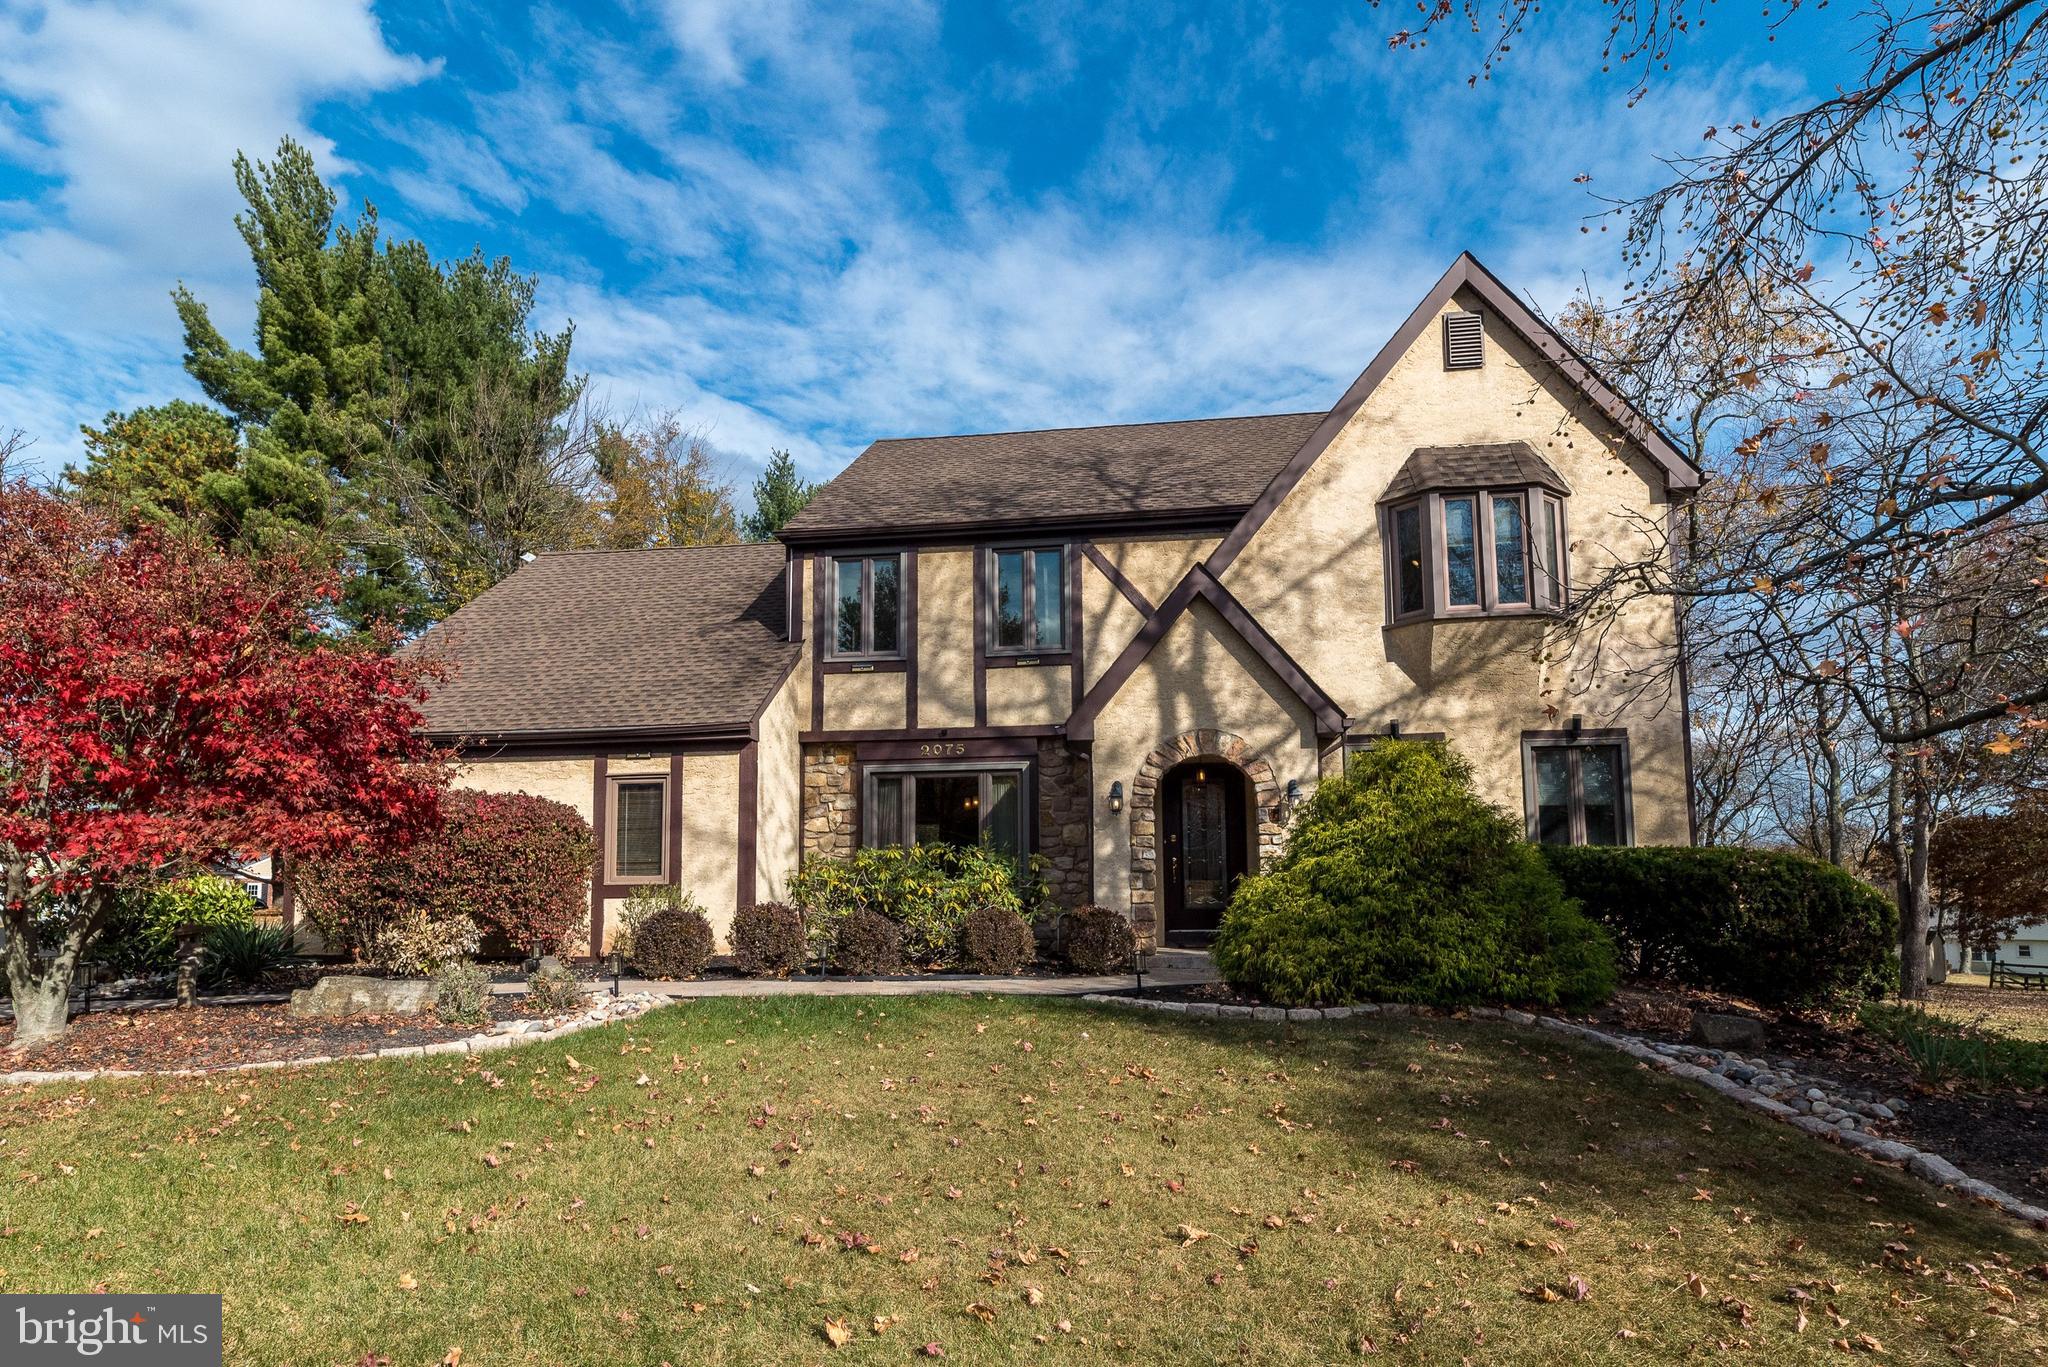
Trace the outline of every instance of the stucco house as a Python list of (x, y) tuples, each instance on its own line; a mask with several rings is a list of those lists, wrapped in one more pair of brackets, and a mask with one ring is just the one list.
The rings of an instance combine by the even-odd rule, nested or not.
[(738, 905), (780, 897), (799, 861), (842, 856), (862, 844), (979, 840), (1044, 856), (1056, 900), (1124, 907), (1147, 939), (1198, 943), (1215, 929), (1231, 884), (1280, 849), (1291, 808), (1354, 747), (1388, 735), (1445, 737), (1472, 761), (1486, 797), (1525, 816), (1532, 839), (1683, 844), (1691, 838), (1683, 686), (1645, 681), (1610, 662), (1669, 650), (1678, 628), (1672, 603), (1641, 602), (1607, 631), (1608, 668), (1546, 642), (1546, 626), (1605, 560), (1634, 553), (1701, 481), (1697, 470), (1476, 260), (1462, 255), (1329, 411), (874, 442), (768, 545), (541, 555), (435, 629), (422, 644), (457, 665), (428, 707), (429, 730), (461, 747), (464, 783), (558, 797), (590, 819), (602, 849), (591, 882), (592, 943), (604, 945), (636, 884), (681, 883), (723, 928)]

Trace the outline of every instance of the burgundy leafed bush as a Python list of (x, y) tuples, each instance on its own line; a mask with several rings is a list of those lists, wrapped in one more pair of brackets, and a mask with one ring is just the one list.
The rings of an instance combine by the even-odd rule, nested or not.
[(464, 914), (523, 954), (549, 954), (579, 947), (588, 930), (587, 881), (596, 850), (588, 823), (568, 805), (531, 795), (454, 791), (443, 797), (444, 826), (403, 849), (354, 853), (308, 862), (299, 869), (296, 884), (308, 915), (332, 948), (359, 954), (394, 914), (407, 907), (421, 908), (435, 921)]

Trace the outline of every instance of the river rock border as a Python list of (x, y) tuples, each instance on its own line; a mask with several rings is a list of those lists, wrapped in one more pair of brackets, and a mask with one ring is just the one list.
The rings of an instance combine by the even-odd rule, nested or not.
[[(1925, 1183), (1957, 1192), (2041, 1229), (2048, 1229), (2048, 1211), (1967, 1175), (1941, 1156), (1872, 1132), (1872, 1127), (1895, 1118), (1903, 1100), (1876, 1101), (1804, 1084), (1815, 1081), (1713, 1048), (1659, 1043), (1514, 1009), (1471, 1007), (1454, 1011), (1399, 1003), (1320, 1008), (1255, 1007), (1094, 993), (1082, 996), (1081, 1001), (1204, 1018), (1295, 1024), (1345, 1020), (1357, 1016), (1468, 1018), (1546, 1029), (1624, 1053), (1657, 1070), (1708, 1087), (1753, 1110), (1882, 1163), (1897, 1165)], [(1687, 1059), (1708, 1059), (1712, 1066), (1702, 1066)]]
[(204, 1068), (165, 1070), (98, 1070), (22, 1071), (0, 1074), (0, 1087), (147, 1077), (189, 1078), (234, 1073), (309, 1067), (334, 1062), (478, 1054), (557, 1039), (606, 1024), (633, 1019), (672, 1000), (657, 994), (642, 992), (613, 997), (605, 994), (576, 1012), (553, 1017), (500, 1021), (479, 1034), (423, 1045), (399, 1046), (361, 1053), (259, 1061)]

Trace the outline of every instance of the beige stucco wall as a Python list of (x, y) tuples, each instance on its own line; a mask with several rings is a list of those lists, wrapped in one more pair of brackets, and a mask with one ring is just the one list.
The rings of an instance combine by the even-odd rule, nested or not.
[(760, 721), (757, 751), (756, 901), (784, 900), (787, 878), (799, 862), (801, 844), (802, 769), (799, 739), (809, 704), (809, 675), (807, 662), (802, 661), (770, 702)]
[(823, 680), (824, 715), (821, 730), (901, 729), (907, 725), (906, 672), (899, 671), (861, 674), (827, 673)]
[(918, 719), (921, 727), (967, 727), (975, 724), (973, 677), (974, 648), (973, 550), (924, 550), (918, 553)]
[(1194, 565), (1201, 562), (1219, 543), (1220, 537), (1199, 538), (1149, 538), (1124, 541), (1097, 541), (1097, 549), (1155, 606), (1164, 599)]
[(588, 757), (539, 759), (479, 759), (459, 764), (455, 771), (455, 785), (477, 791), (499, 793), (525, 793), (558, 801), (575, 809), (587, 822), (593, 820), (593, 760)]
[(699, 901), (722, 945), (726, 945), (738, 897), (738, 866), (739, 754), (735, 751), (688, 755), (683, 756), (681, 886)]
[(989, 726), (1052, 725), (1064, 722), (1072, 711), (1071, 670), (1066, 666), (1043, 665), (1039, 666), (990, 668), (985, 673), (987, 717)]
[(1670, 604), (1639, 603), (1610, 632), (1597, 674), (1588, 650), (1548, 650), (1538, 624), (1490, 621), (1384, 627), (1385, 601), (1377, 500), (1416, 447), (1524, 440), (1544, 455), (1572, 487), (1566, 511), (1571, 579), (1579, 583), (1645, 544), (1629, 518), (1666, 518), (1661, 471), (1482, 307), (1488, 330), (1486, 366), (1475, 371), (1444, 371), (1439, 324), (1430, 324), (1228, 569), (1223, 582), (1364, 731), (1383, 731), (1391, 719), (1408, 731), (1441, 731), (1473, 761), (1483, 794), (1516, 814), (1524, 810), (1519, 738), (1524, 730), (1560, 729), (1576, 713), (1588, 728), (1626, 726), (1630, 735), (1635, 832), (1640, 844), (1688, 840), (1682, 722), (1674, 683), (1637, 698), (1642, 679), (1629, 671), (1665, 654), (1676, 630)]
[[(1253, 756), (1268, 762), (1281, 789), (1292, 778), (1309, 788), (1317, 777), (1318, 759), (1313, 719), (1305, 707), (1207, 603), (1198, 601), (1170, 630), (1096, 720), (1092, 775), (1098, 804), (1112, 782), (1121, 781), (1128, 795), (1147, 755), (1181, 733), (1211, 728), (1244, 738)], [(1120, 907), (1128, 904), (1130, 889), (1130, 828), (1127, 814), (1115, 818), (1099, 807), (1094, 825), (1094, 881), (1096, 900)]]
[(1082, 581), (1083, 648), (1081, 661), (1085, 686), (1092, 686), (1113, 663), (1142, 627), (1145, 619), (1125, 595), (1091, 562), (1084, 562)]

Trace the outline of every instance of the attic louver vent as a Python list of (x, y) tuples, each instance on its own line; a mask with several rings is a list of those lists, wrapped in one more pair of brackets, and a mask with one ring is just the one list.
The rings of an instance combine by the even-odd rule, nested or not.
[(1469, 312), (1453, 312), (1445, 315), (1443, 320), (1444, 340), (1444, 362), (1446, 370), (1458, 370), (1480, 368), (1484, 365), (1484, 336), (1481, 315)]

